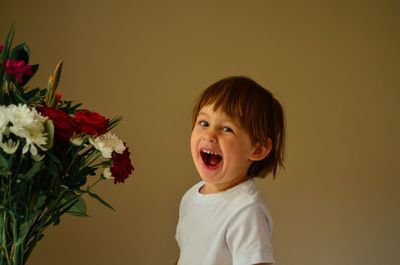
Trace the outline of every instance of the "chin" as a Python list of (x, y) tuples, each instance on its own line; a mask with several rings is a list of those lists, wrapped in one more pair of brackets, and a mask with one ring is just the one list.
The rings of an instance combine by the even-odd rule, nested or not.
[(221, 184), (225, 183), (224, 179), (219, 176), (206, 174), (205, 173), (201, 173), (200, 176), (203, 181), (208, 184)]

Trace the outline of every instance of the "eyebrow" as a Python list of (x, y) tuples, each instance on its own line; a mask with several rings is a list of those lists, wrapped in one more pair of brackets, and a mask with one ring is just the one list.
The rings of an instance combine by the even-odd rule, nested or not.
[[(224, 114), (226, 117), (226, 121), (230, 123), (233, 123), (234, 125), (238, 125), (238, 121), (235, 119), (228, 116), (229, 115)], [(201, 115), (208, 116), (206, 117), (211, 116), (207, 113), (202, 111), (200, 111), (197, 116)]]

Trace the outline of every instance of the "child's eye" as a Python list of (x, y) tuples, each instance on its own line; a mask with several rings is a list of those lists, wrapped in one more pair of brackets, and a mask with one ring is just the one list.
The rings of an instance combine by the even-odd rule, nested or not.
[(208, 122), (203, 120), (202, 120), (197, 123), (202, 127), (207, 127), (208, 126)]
[(233, 130), (231, 128), (227, 127), (223, 127), (221, 130), (224, 132), (233, 132)]

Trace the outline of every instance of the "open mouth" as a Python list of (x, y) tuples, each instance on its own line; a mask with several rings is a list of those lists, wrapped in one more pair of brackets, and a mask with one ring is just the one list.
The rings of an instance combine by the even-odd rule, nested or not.
[(205, 165), (209, 168), (213, 168), (217, 166), (222, 160), (222, 156), (216, 153), (204, 149), (200, 151), (201, 157), (204, 164)]

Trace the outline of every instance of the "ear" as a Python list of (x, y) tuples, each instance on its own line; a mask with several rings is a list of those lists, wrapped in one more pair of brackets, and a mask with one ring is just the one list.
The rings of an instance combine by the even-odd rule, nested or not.
[(266, 145), (260, 144), (262, 143), (257, 143), (255, 144), (255, 148), (250, 158), (251, 161), (259, 161), (264, 159), (270, 152), (272, 148), (272, 141), (269, 137)]

